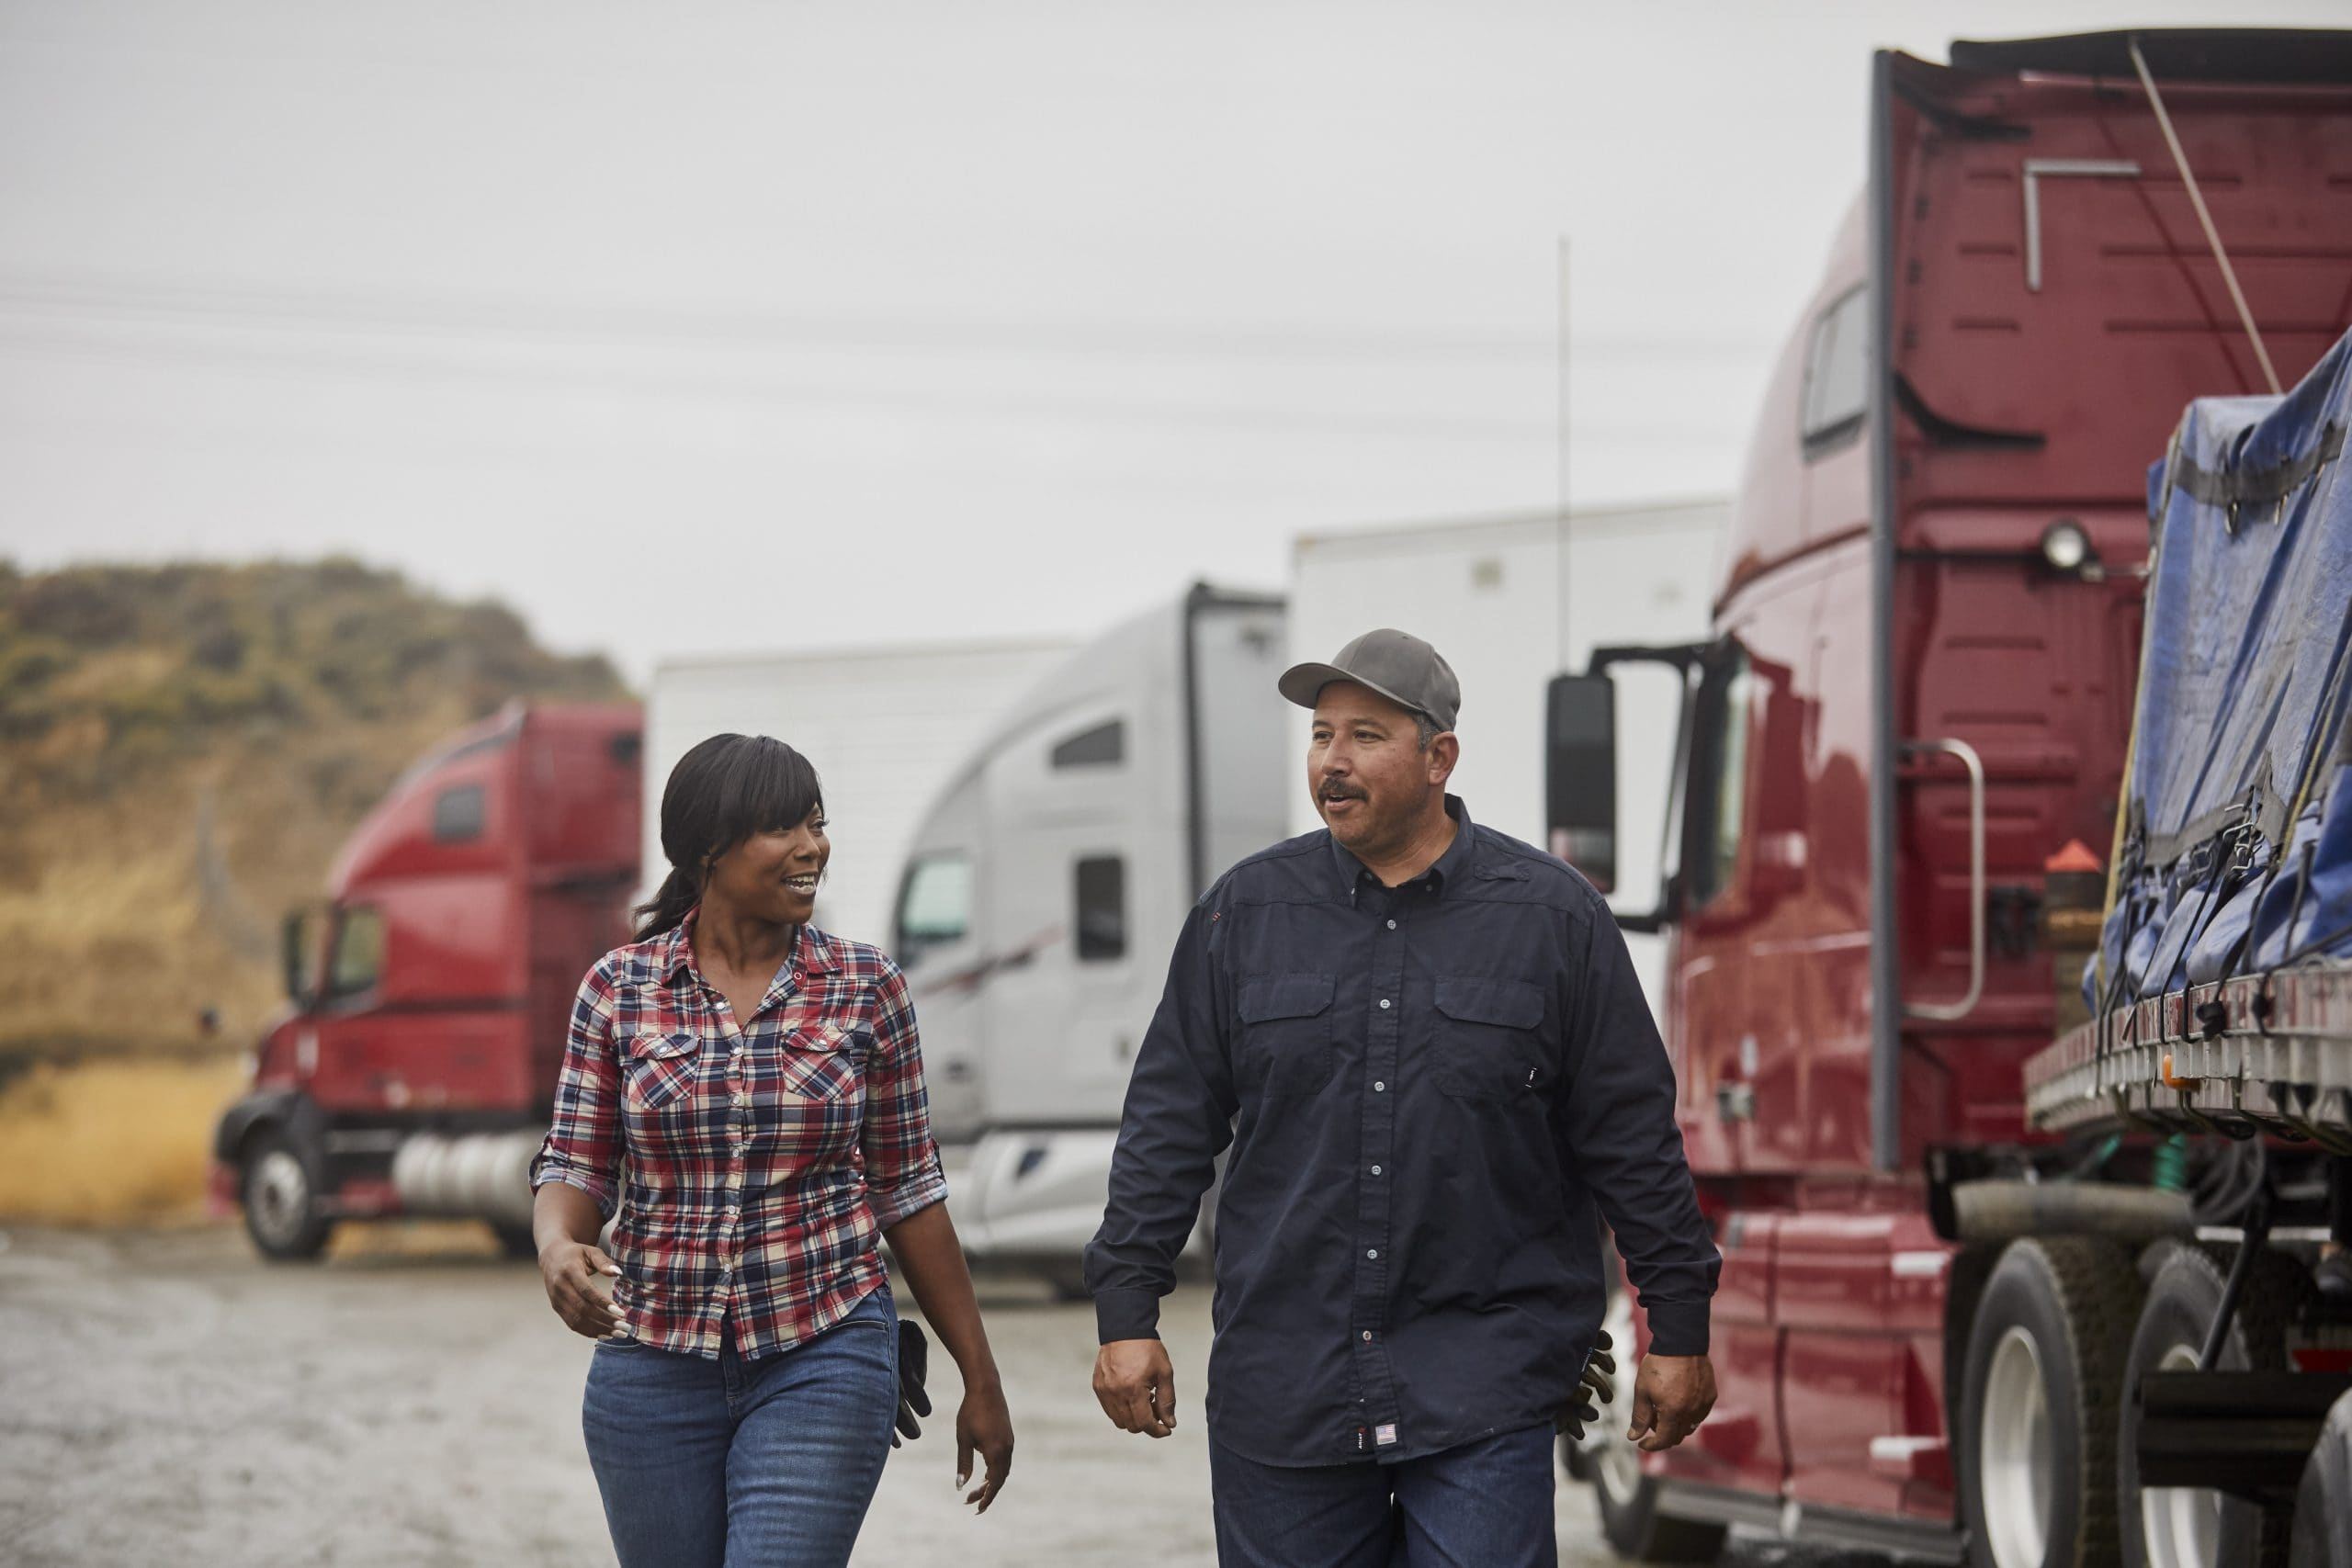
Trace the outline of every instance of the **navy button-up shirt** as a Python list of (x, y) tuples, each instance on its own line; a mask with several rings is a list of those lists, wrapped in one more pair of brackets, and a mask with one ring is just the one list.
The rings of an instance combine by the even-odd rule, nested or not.
[(1232, 1145), (1216, 1211), (1216, 1291), (1206, 1414), (1216, 1439), (1245, 1458), (1284, 1467), (1408, 1459), (1549, 1421), (1572, 1393), (1606, 1303), (1596, 1204), (1613, 1230), (1660, 1355), (1703, 1354), (1719, 1256), (1699, 1209), (1676, 1125), (1671, 1070), (1612, 917), (1592, 887), (1562, 862), (1472, 821), (1457, 797), (1446, 797), (1456, 838), (1428, 874), (1387, 888), (1323, 830), (1290, 840), (1238, 863), (1197, 904), (1180, 935), (1163, 999), (1136, 1055), (1102, 1223), (1086, 1258), (1102, 1341), (1150, 1337), (1218, 1153)]

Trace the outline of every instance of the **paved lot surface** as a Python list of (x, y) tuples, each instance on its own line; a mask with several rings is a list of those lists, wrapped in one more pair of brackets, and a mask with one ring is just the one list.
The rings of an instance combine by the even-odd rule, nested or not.
[[(0, 1561), (30, 1568), (170, 1562), (193, 1565), (542, 1564), (593, 1568), (613, 1562), (578, 1427), (579, 1397), (591, 1347), (552, 1317), (531, 1266), (496, 1259), (467, 1226), (382, 1230), (341, 1238), (332, 1259), (316, 1267), (264, 1267), (233, 1228), (131, 1235), (9, 1231), (0, 1253)], [(1167, 1330), (1191, 1421), (1157, 1445), (1110, 1429), (1090, 1394), (1091, 1312), (1010, 1280), (982, 1287), (1021, 1440), (1012, 1485), (986, 1518), (975, 1518), (956, 1501), (947, 1421), (892, 1456), (860, 1545), (859, 1564), (1049, 1568), (1136, 1563), (1204, 1568), (1214, 1562), (1198, 1377), (1208, 1341), (1206, 1292), (1188, 1289), (1170, 1301)], [(1558, 1508), (1564, 1565), (1608, 1564), (1584, 1488), (1563, 1485)], [(944, 1416), (956, 1397), (953, 1363), (934, 1356), (933, 1393)], [(1788, 1562), (1764, 1549), (1726, 1562)]]

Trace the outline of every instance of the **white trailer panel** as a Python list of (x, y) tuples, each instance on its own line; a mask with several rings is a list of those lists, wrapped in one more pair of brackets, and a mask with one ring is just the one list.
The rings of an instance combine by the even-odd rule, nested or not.
[(767, 734), (787, 742), (811, 760), (822, 783), (833, 849), (829, 876), (817, 902), (817, 922), (831, 932), (888, 948), (898, 877), (920, 817), (1008, 705), (1071, 649), (1069, 641), (1036, 639), (958, 642), (664, 662), (655, 671), (646, 714), (644, 884), (649, 892), (667, 868), (660, 842), (659, 805), (670, 771), (691, 746), (718, 732)]

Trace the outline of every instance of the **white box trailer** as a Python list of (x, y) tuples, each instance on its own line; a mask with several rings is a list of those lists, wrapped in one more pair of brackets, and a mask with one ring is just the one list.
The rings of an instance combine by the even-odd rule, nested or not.
[(1068, 653), (1072, 644), (1050, 639), (967, 641), (666, 661), (656, 668), (646, 709), (643, 888), (657, 886), (667, 865), (660, 842), (659, 806), (670, 771), (689, 748), (715, 733), (771, 735), (799, 750), (817, 768), (823, 788), (834, 855), (817, 904), (817, 923), (835, 934), (888, 948), (898, 878), (922, 813), (1009, 703)]
[[(1292, 660), (1327, 660), (1351, 637), (1375, 626), (1396, 626), (1430, 641), (1454, 668), (1464, 690), (1458, 726), (1463, 755), (1453, 783), (1477, 821), (1544, 848), (1545, 701), (1553, 675), (1583, 669), (1594, 646), (1704, 640), (1730, 502), (1708, 499), (1600, 509), (1410, 525), (1301, 536), (1295, 544), (1288, 611)], [(1634, 905), (1657, 881), (1679, 699), (1661, 686), (1652, 702), (1626, 701), (1619, 713), (1619, 883)], [(1319, 825), (1304, 781), (1308, 715), (1291, 709), (1288, 754), (1295, 760), (1288, 815), (1294, 833)], [(1629, 942), (1654, 1009), (1657, 1006), (1656, 937)]]

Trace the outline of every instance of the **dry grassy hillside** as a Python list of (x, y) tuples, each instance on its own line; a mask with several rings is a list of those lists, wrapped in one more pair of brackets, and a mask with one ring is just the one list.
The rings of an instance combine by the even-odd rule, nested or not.
[[(0, 561), (0, 1079), (29, 1059), (244, 1048), (278, 1001), (277, 924), (286, 908), (317, 894), (337, 842), (412, 757), (445, 732), (515, 697), (615, 698), (623, 688), (602, 658), (560, 659), (538, 648), (519, 618), (496, 604), (453, 604), (350, 560), (232, 566), (98, 567), (26, 574)], [(198, 1024), (205, 1009), (218, 1013), (212, 1034)]]

